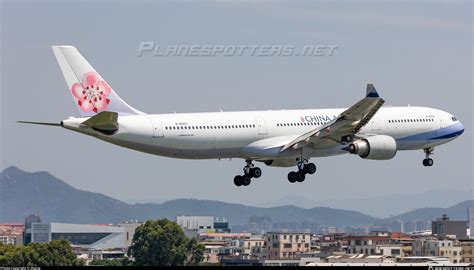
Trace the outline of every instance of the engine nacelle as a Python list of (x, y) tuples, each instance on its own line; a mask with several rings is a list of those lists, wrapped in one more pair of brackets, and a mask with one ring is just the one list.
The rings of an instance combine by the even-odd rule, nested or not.
[(377, 135), (354, 141), (347, 148), (343, 148), (352, 154), (358, 154), (362, 158), (376, 160), (385, 160), (392, 159), (396, 155), (397, 149), (397, 145), (395, 139), (390, 136), (384, 135)]

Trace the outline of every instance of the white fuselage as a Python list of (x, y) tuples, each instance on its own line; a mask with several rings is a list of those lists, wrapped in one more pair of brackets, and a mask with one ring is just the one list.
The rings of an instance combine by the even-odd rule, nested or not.
[[(302, 149), (281, 152), (281, 143), (291, 141), (303, 133), (308, 132), (333, 119), (346, 109), (310, 109), (306, 110), (288, 110), (233, 112), (188, 113), (118, 116), (119, 129), (114, 135), (105, 135), (80, 124), (86, 118), (72, 118), (63, 121), (63, 127), (87, 134), (117, 145), (157, 155), (177, 158), (194, 159), (242, 158), (262, 161), (297, 157), (303, 154), (307, 157), (316, 157), (336, 155), (347, 153), (339, 143), (328, 143), (324, 148), (316, 148), (306, 147)], [(449, 113), (436, 109), (421, 107), (382, 107), (369, 122), (357, 134), (378, 135), (387, 135), (393, 137), (397, 143), (397, 150), (412, 150), (433, 147), (451, 141), (462, 133), (464, 129), (461, 123)]]

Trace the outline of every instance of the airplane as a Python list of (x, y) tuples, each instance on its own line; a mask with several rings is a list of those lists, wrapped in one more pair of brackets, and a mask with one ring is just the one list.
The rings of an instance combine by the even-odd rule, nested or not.
[(423, 150), (425, 155), (422, 164), (426, 167), (432, 167), (435, 161), (431, 157), (435, 147), (449, 142), (460, 136), (464, 131), (464, 126), (456, 117), (449, 113), (438, 109), (412, 106), (400, 107), (382, 107), (385, 101), (380, 96), (373, 84), (367, 84), (365, 97), (348, 108), (289, 110), (154, 114), (147, 114), (132, 107), (125, 102), (73, 46), (52, 46), (53, 51), (81, 117), (70, 117), (58, 123), (17, 121), (22, 123), (57, 126), (88, 135), (119, 146), (155, 155), (183, 159), (228, 159), (237, 158), (245, 160), (243, 174), (234, 177), (234, 185), (239, 186), (248, 186), (252, 180), (262, 176), (262, 170), (253, 163), (260, 162), (268, 166), (279, 167), (296, 167), (295, 171), (289, 172), (287, 177), (290, 183), (303, 182), (307, 174), (314, 174), (317, 169), (315, 164), (309, 162), (310, 158), (325, 157), (350, 153), (371, 160), (388, 160), (394, 158), (397, 152), (403, 150)]

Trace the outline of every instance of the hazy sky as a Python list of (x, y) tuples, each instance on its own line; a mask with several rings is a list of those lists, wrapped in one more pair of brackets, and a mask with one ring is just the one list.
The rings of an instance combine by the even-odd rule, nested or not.
[[(1, 169), (13, 165), (29, 171), (46, 170), (77, 188), (102, 193), (123, 200), (163, 200), (177, 198), (213, 199), (246, 204), (262, 203), (290, 195), (301, 195), (316, 201), (337, 198), (369, 197), (398, 193), (419, 193), (434, 189), (468, 189), (473, 187), (473, 156), (472, 1), (371, 1), (354, 3), (350, 1), (277, 1), (211, 1), (207, 2), (129, 1), (1, 1), (2, 38), (1, 51)], [(425, 168), (421, 163), (424, 156), (422, 151), (399, 152), (393, 160), (380, 162), (347, 155), (313, 160), (318, 165), (318, 172), (303, 183), (291, 184), (285, 179), (289, 169), (262, 166), (263, 176), (248, 187), (234, 187), (233, 176), (241, 173), (244, 162), (240, 160), (180, 160), (150, 155), (118, 147), (65, 129), (17, 124), (15, 120), (59, 121), (78, 114), (50, 47), (59, 44), (76, 46), (121, 97), (137, 109), (150, 113), (250, 110), (340, 107), (350, 106), (364, 95), (366, 82), (373, 82), (388, 105), (420, 105), (434, 107), (453, 113), (463, 122), (466, 130), (462, 137), (435, 150), (435, 167)], [(334, 56), (314, 57), (259, 57), (255, 56), (171, 57), (136, 56), (139, 41), (154, 41), (161, 45), (288, 45), (300, 48), (306, 45), (338, 45)]]

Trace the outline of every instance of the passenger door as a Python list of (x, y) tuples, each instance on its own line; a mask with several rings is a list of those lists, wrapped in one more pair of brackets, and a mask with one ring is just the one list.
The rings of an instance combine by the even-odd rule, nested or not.
[(267, 135), (268, 133), (266, 123), (263, 117), (261, 116), (257, 116), (255, 117), (256, 121), (258, 130), (258, 134), (261, 135)]
[(164, 137), (164, 134), (162, 124), (159, 118), (154, 117), (152, 118), (151, 118), (153, 130), (153, 138), (160, 138)]

